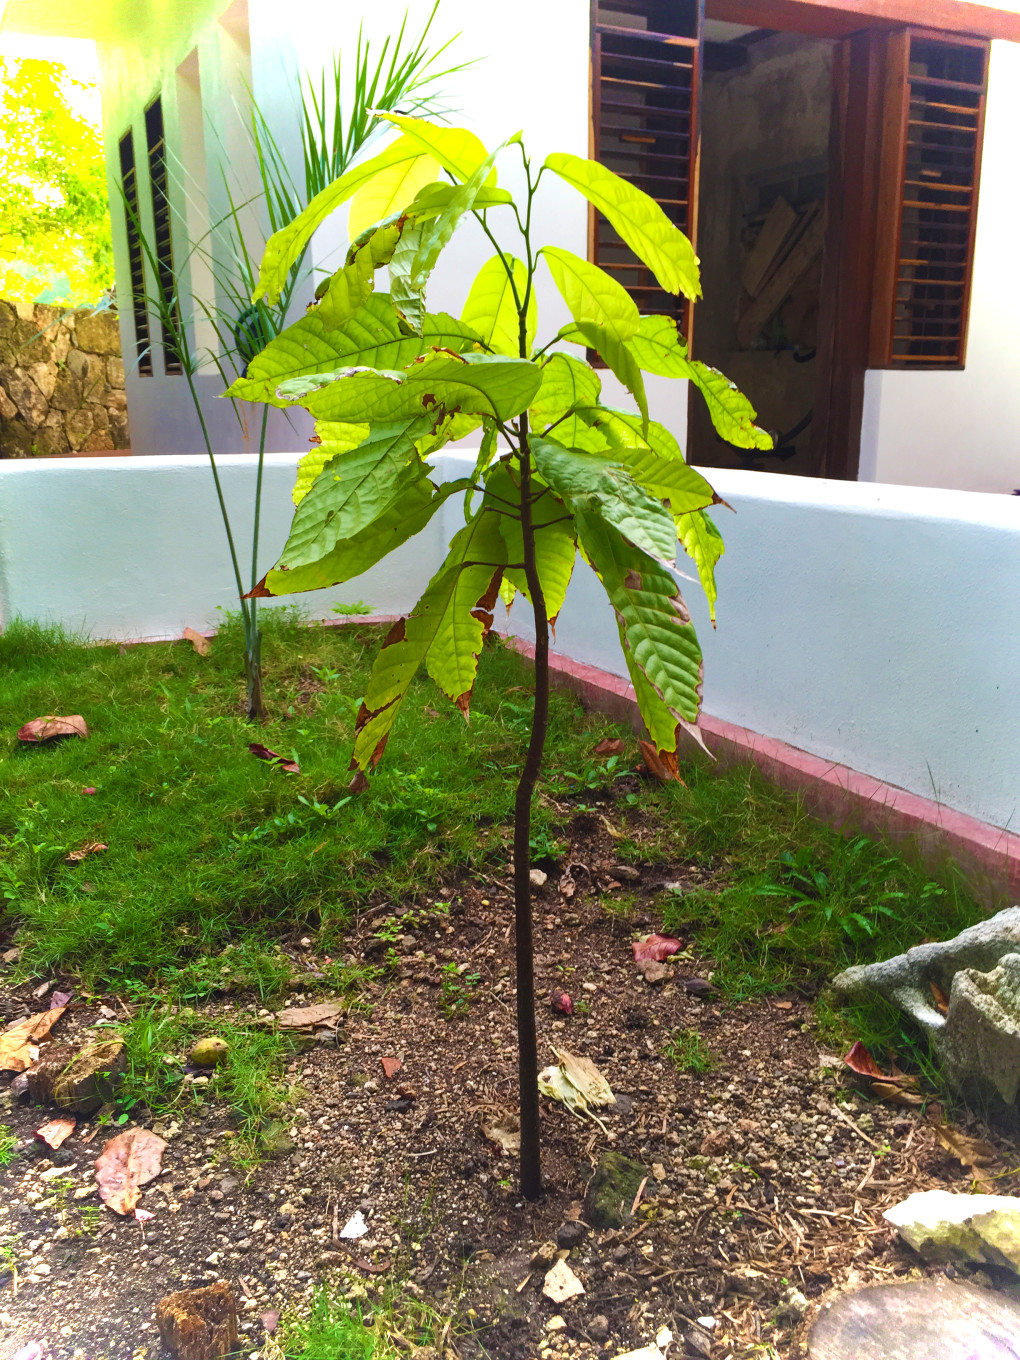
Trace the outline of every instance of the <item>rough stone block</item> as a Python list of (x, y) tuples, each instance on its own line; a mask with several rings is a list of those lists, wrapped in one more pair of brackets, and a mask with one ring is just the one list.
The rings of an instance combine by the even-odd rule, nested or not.
[(106, 362), (107, 380), (109, 387), (122, 389), (125, 385), (125, 372), (122, 358), (118, 355), (108, 357)]
[(126, 1069), (126, 1056), (123, 1043), (117, 1039), (76, 1050), (66, 1045), (51, 1045), (28, 1073), (29, 1096), (38, 1103), (52, 1103), (78, 1114), (89, 1115), (113, 1099)]
[(46, 399), (26, 371), (21, 368), (6, 372), (3, 380), (9, 397), (13, 401), (25, 424), (30, 429), (34, 429), (41, 425), (48, 413), (48, 409)]
[(955, 1194), (941, 1189), (914, 1193), (884, 1213), (884, 1218), (895, 1227), (900, 1236), (927, 1261), (946, 1262), (966, 1261), (1006, 1268), (1020, 1275), (1020, 1198), (994, 1195)]
[(80, 408), (82, 404), (83, 394), (81, 382), (71, 374), (65, 371), (58, 376), (50, 402), (51, 407), (60, 410), (71, 412)]
[(162, 1342), (177, 1360), (222, 1360), (238, 1348), (237, 1313), (234, 1299), (227, 1281), (219, 1281), (214, 1285), (192, 1290), (185, 1290), (167, 1296), (157, 1304), (155, 1318)]
[(75, 317), (76, 345), (81, 349), (95, 355), (119, 355), (121, 350), (120, 330), (116, 314), (108, 311), (95, 314), (84, 312), (78, 312)]
[(593, 1227), (605, 1229), (622, 1227), (632, 1216), (632, 1205), (642, 1182), (649, 1174), (641, 1164), (613, 1150), (603, 1153), (586, 1191), (584, 1203), (584, 1217)]
[(36, 386), (48, 402), (53, 392), (57, 377), (57, 370), (55, 364), (32, 364), (26, 370)]
[(68, 413), (65, 422), (65, 429), (70, 446), (74, 450), (80, 450), (93, 429), (93, 418), (89, 407), (83, 406)]

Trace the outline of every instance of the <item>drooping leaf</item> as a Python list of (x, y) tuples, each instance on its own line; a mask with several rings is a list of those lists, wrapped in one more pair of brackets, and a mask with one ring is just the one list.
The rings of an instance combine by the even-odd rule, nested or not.
[(437, 408), (494, 416), (505, 421), (528, 407), (540, 381), (540, 369), (529, 361), (481, 354), (458, 355), (430, 348), (406, 369), (382, 371), (370, 369), (352, 372), (348, 370), (299, 378), (282, 385), (282, 394), (306, 407), (317, 418), (352, 422), (397, 420)]
[(658, 375), (691, 381), (701, 393), (715, 428), (720, 437), (736, 447), (766, 449), (773, 448), (772, 436), (755, 424), (756, 411), (745, 395), (718, 370), (687, 357), (686, 345), (679, 334), (675, 320), (662, 316), (642, 316), (639, 331), (627, 345), (641, 369)]
[[(676, 581), (666, 569), (627, 540), (616, 527), (598, 515), (587, 511), (576, 514), (578, 537), (587, 558), (602, 581), (616, 613), (625, 654), (668, 709), (692, 723), (696, 721), (701, 703), (702, 660), (700, 646)], [(635, 685), (639, 706), (643, 698), (640, 688)]]
[(384, 170), (362, 187), (352, 196), (348, 212), (348, 237), (354, 241), (362, 232), (393, 214), (402, 212), (414, 202), (421, 189), (439, 179), (441, 171), (439, 163), (432, 156), (424, 155), (415, 160), (401, 161)]
[[(448, 203), (438, 215), (416, 232), (417, 246), (409, 271), (408, 291), (420, 295), (424, 306), (424, 289), (442, 251), (451, 239), (462, 218), (472, 207), (478, 195), (482, 191), (485, 179), (493, 167), (496, 156), (504, 149), (505, 142), (481, 163), (468, 180), (456, 188)], [(411, 317), (406, 314), (405, 319), (411, 322)]]
[[(405, 135), (401, 140), (409, 139), (422, 152), (430, 155), (461, 182), (467, 181), (490, 154), (478, 137), (468, 129), (438, 125), (423, 119), (388, 112), (377, 115), (401, 130)], [(490, 183), (495, 185), (495, 171), (490, 171)]]
[[(576, 539), (572, 516), (562, 501), (546, 488), (532, 506), (536, 562), (547, 618), (554, 622), (562, 608), (576, 558)], [(520, 513), (520, 489), (506, 465), (499, 465), (487, 480), (486, 490), (500, 510)], [(506, 544), (508, 564), (523, 563), (523, 534), (520, 520), (503, 514), (498, 521)], [(531, 603), (532, 599), (524, 570), (511, 564), (503, 574)]]
[(569, 412), (580, 407), (596, 406), (601, 392), (601, 382), (594, 370), (586, 363), (566, 353), (558, 352), (551, 355), (543, 366), (541, 384), (530, 408), (533, 425), (536, 431), (540, 431)]
[(465, 521), (470, 520), (475, 489), (485, 476), (497, 452), (497, 430), (495, 422), (490, 420), (484, 423), (483, 435), (475, 465), (470, 479), (471, 485), (465, 495)]
[(366, 424), (350, 424), (320, 421), (316, 426), (316, 435), (318, 440), (298, 462), (296, 479), (292, 494), (293, 503), (297, 506), (309, 491), (326, 464), (339, 454), (358, 447), (368, 436), (370, 427)]
[(617, 342), (625, 341), (638, 332), (640, 320), (637, 306), (622, 285), (600, 268), (564, 249), (547, 245), (541, 251), (555, 284), (576, 323), (589, 323), (602, 329)]
[[(494, 514), (484, 509), (455, 536), (444, 562), (410, 615), (392, 628), (374, 664), (358, 717), (352, 766), (363, 773), (376, 766), (383, 753), (388, 736), (413, 677), (435, 643), (442, 636), (437, 657), (429, 671), (448, 694), (460, 685), (466, 686), (452, 697), (467, 704), (485, 629), (485, 602), (498, 591), (498, 569), (492, 565), (505, 551)], [(482, 601), (481, 618), (472, 613)]]
[(437, 489), (427, 479), (411, 483), (382, 515), (358, 534), (337, 544), (334, 549), (320, 560), (292, 570), (271, 569), (251, 594), (256, 597), (273, 597), (306, 592), (345, 583), (361, 575), (424, 528), (447, 498), (464, 490), (467, 484), (463, 479), (447, 483)]
[(484, 502), (479, 515), (465, 526), (452, 541), (448, 558), (462, 563), (450, 594), (449, 607), (439, 621), (433, 641), (426, 655), (426, 667), (431, 678), (467, 717), (482, 644), (492, 625), (492, 613), (507, 556), (507, 547), (500, 530), (500, 517), (487, 511)]
[[(507, 270), (500, 256), (493, 256), (480, 270), (473, 283), (460, 318), (476, 331), (491, 352), (517, 357), (520, 352), (519, 321), (516, 305)], [(523, 302), (527, 280), (527, 269), (523, 262), (509, 255), (506, 262), (512, 270), (519, 298)], [(537, 302), (533, 289), (529, 301), (526, 322), (527, 351), (530, 355), (537, 324)]]
[(703, 509), (677, 516), (676, 521), (678, 536), (685, 550), (694, 562), (709, 605), (710, 616), (714, 627), (716, 617), (715, 608), (717, 597), (717, 589), (715, 579), (715, 566), (725, 551), (725, 546), (721, 535), (707, 511)]
[(415, 224), (405, 229), (389, 263), (390, 300), (394, 309), (415, 335), (422, 335), (425, 311), (425, 288), (427, 276), (415, 277), (415, 263), (418, 257), (424, 228)]
[(415, 441), (433, 427), (433, 417), (423, 415), (388, 424), (374, 424), (366, 440), (349, 452), (340, 452), (328, 463), (298, 507), (278, 567), (286, 570), (307, 565), (327, 556), (341, 540), (352, 538), (386, 511), (410, 482), (423, 478), (427, 470), (416, 454)]
[(535, 437), (530, 442), (536, 468), (542, 479), (574, 513), (589, 512), (599, 515), (616, 528), (631, 543), (653, 557), (662, 561), (676, 560), (676, 534), (672, 516), (664, 507), (637, 484), (622, 463), (606, 456), (566, 448), (553, 440)]
[(566, 153), (552, 153), (546, 158), (545, 165), (584, 195), (606, 218), (635, 254), (649, 266), (666, 292), (683, 295), (693, 300), (701, 296), (698, 259), (689, 240), (669, 219), (661, 207), (649, 196), (604, 166), (590, 160)]
[(630, 350), (629, 343), (621, 340), (604, 328), (588, 322), (578, 322), (560, 331), (561, 337), (595, 349), (613, 373), (634, 397), (641, 414), (643, 428), (647, 428), (649, 417), (647, 401), (643, 378), (639, 367)]
[(394, 166), (419, 159), (427, 150), (418, 138), (402, 136), (376, 156), (353, 167), (314, 197), (304, 210), (285, 226), (271, 236), (267, 243), (261, 264), (259, 281), (253, 295), (255, 303), (264, 296), (269, 303), (277, 301), (291, 268), (316, 230), (335, 210), (376, 177)]

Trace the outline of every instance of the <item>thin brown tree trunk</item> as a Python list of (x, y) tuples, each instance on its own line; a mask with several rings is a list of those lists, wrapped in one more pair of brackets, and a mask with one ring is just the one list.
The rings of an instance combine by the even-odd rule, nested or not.
[(527, 434), (527, 417), (523, 417), (520, 449), (522, 525), (524, 568), (535, 617), (535, 685), (533, 721), (527, 753), (516, 794), (514, 830), (514, 880), (516, 953), (517, 1012), (521, 1132), (520, 1191), (525, 1198), (536, 1199), (541, 1193), (538, 1063), (535, 1012), (530, 839), (532, 799), (541, 766), (548, 721), (549, 691), (548, 647), (549, 637), (544, 598), (537, 568), (531, 509), (531, 468)]

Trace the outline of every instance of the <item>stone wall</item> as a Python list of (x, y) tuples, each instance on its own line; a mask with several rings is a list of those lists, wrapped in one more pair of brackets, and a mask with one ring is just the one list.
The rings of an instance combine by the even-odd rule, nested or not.
[(0, 458), (18, 458), (129, 449), (130, 445), (120, 334), (116, 312), (66, 311), (57, 307), (0, 301)]

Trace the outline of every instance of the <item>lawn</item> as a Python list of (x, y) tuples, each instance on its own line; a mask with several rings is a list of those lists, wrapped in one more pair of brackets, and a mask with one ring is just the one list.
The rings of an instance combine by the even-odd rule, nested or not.
[[(546, 1102), (542, 1118), (548, 1193), (534, 1209), (517, 1201), (513, 1165), (485, 1132), (483, 1112), (515, 1103), (510, 848), (514, 775), (526, 745), (530, 708), (528, 665), (494, 637), (484, 650), (469, 726), (425, 678), (415, 682), (368, 793), (348, 793), (353, 720), (381, 632), (368, 626), (308, 627), (294, 611), (267, 613), (264, 653), (270, 721), (257, 729), (244, 720), (240, 629), (228, 618), (204, 656), (187, 643), (93, 647), (19, 624), (0, 637), (4, 725), (0, 743), (0, 884), (4, 897), (0, 1007), (10, 1020), (45, 1006), (38, 985), (74, 993), (58, 1039), (73, 1046), (94, 1042), (98, 1024), (125, 1039), (128, 1069), (116, 1101), (89, 1126), (151, 1127), (169, 1142), (167, 1174), (146, 1200), (156, 1215), (142, 1233), (88, 1205), (91, 1158), (82, 1130), (65, 1145), (66, 1185), (41, 1202), (32, 1237), (17, 1216), (38, 1194), (38, 1109), (11, 1100), (0, 1124), (0, 1163), (10, 1192), (0, 1206), (0, 1284), (7, 1259), (42, 1305), (12, 1323), (19, 1345), (47, 1320), (72, 1327), (77, 1346), (106, 1347), (87, 1301), (111, 1272), (119, 1277), (109, 1304), (124, 1324), (109, 1355), (131, 1355), (140, 1338), (123, 1291), (137, 1290), (136, 1314), (180, 1282), (236, 1279), (254, 1341), (261, 1309), (282, 1310), (281, 1354), (319, 1360), (375, 1328), (364, 1355), (389, 1360), (396, 1335), (449, 1343), (464, 1357), (533, 1353), (551, 1305), (520, 1290), (535, 1246), (569, 1229), (591, 1168), (594, 1129)], [(635, 735), (557, 694), (533, 825), (534, 863), (548, 878), (535, 894), (540, 1052), (563, 1043), (595, 1060), (621, 1098), (609, 1119), (614, 1146), (669, 1178), (638, 1216), (650, 1236), (635, 1267), (627, 1256), (634, 1233), (594, 1234), (572, 1250), (590, 1293), (566, 1318), (580, 1337), (593, 1310), (622, 1349), (649, 1340), (672, 1306), (695, 1318), (721, 1304), (734, 1276), (713, 1261), (768, 1259), (767, 1283), (725, 1314), (733, 1341), (769, 1336), (782, 1356), (792, 1335), (771, 1315), (800, 1262), (816, 1262), (812, 1298), (875, 1252), (877, 1279), (911, 1268), (894, 1246), (837, 1232), (836, 1220), (876, 1147), (918, 1188), (946, 1182), (946, 1163), (922, 1114), (882, 1106), (848, 1091), (818, 1055), (858, 1036), (923, 1066), (927, 1053), (899, 1016), (878, 1008), (830, 1011), (823, 985), (836, 969), (958, 930), (983, 914), (951, 871), (939, 881), (890, 848), (824, 826), (749, 769), (718, 770), (700, 757), (683, 766), (684, 783), (659, 784), (642, 769)], [(271, 1011), (339, 998), (346, 1014), (328, 1045), (275, 1030)], [(650, 929), (676, 933), (684, 943), (663, 986), (648, 986), (635, 970), (629, 943)], [(37, 747), (16, 741), (21, 723), (48, 713), (84, 715), (91, 735)], [(775, 1194), (800, 1196), (806, 1237), (790, 1259), (783, 1227), (767, 1230)], [(215, 1034), (227, 1042), (225, 1063), (204, 1079), (186, 1061), (192, 1042)], [(349, 1258), (336, 1232), (360, 1201), (373, 1227)], [(74, 1296), (46, 1286), (51, 1260), (75, 1283)], [(253, 740), (299, 766), (299, 774), (250, 753)], [(548, 1003), (563, 988), (575, 998), (569, 1020)], [(852, 1114), (822, 1137), (833, 1101)], [(380, 1058), (400, 1058), (401, 1076), (380, 1071)], [(692, 1204), (710, 1217), (693, 1233)]]

